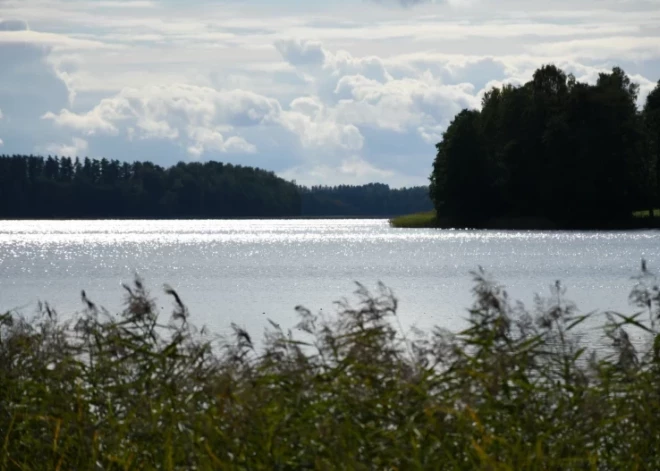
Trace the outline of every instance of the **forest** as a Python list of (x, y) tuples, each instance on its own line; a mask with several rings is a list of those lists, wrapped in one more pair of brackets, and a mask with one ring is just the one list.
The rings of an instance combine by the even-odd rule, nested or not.
[(13, 155), (0, 157), (0, 219), (51, 218), (237, 218), (254, 217), (258, 218), (344, 216), (387, 216), (432, 209), (427, 187), (393, 189), (383, 184), (307, 188), (285, 180), (268, 171), (250, 167), (212, 162), (179, 163), (166, 169), (151, 162), (121, 162), (117, 160)]
[(430, 192), (437, 214), (455, 223), (473, 227), (488, 226), (495, 218), (545, 218), (563, 227), (616, 225), (631, 219), (633, 212), (660, 208), (660, 82), (648, 96), (642, 108), (638, 108), (639, 87), (617, 66), (609, 73), (600, 73), (595, 84), (581, 83), (552, 64), (536, 70), (531, 81), (521, 86), (507, 85), (489, 90), (483, 98), (481, 110), (464, 110), (455, 117), (438, 144), (431, 177)]
[(358, 216), (386, 216), (403, 214), (414, 212), (431, 210), (433, 206), (429, 197), (428, 188), (423, 186), (407, 188), (394, 189), (382, 183), (373, 183), (359, 186), (341, 185), (333, 187), (327, 186), (300, 187), (302, 199), (302, 214), (306, 216), (330, 216), (335, 215)]

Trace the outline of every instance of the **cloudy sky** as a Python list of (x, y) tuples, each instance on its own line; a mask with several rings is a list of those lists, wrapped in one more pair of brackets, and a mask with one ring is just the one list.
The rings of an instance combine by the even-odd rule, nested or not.
[(581, 80), (593, 82), (598, 73), (619, 64), (641, 87), (641, 101), (660, 77), (660, 0), (573, 0), (569, 1), (419, 0), (151, 0), (0, 0), (0, 153), (27, 153), (151, 160), (165, 166), (181, 161), (217, 160), (262, 167), (304, 184), (364, 183), (376, 180), (399, 186), (426, 184), (437, 141), (454, 115), (463, 108), (478, 108), (484, 91), (503, 82), (524, 83), (541, 63), (555, 63)]

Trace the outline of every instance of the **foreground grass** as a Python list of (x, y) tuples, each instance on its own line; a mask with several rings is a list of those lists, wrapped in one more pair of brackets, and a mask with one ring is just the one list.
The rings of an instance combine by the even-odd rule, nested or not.
[(401, 216), (390, 219), (390, 224), (392, 227), (403, 228), (430, 228), (438, 226), (437, 215), (435, 210), (431, 211)]
[[(35, 470), (43, 469), (284, 470), (379, 470), (660, 469), (660, 338), (656, 323), (660, 313), (660, 289), (644, 265), (630, 296), (642, 312), (629, 317), (610, 313), (602, 332), (612, 349), (599, 355), (579, 336), (587, 315), (580, 315), (557, 282), (548, 299), (538, 299), (531, 310), (510, 302), (504, 290), (480, 271), (474, 273), (474, 304), (469, 312), (469, 328), (456, 334), (437, 328), (428, 332), (402, 332), (397, 326), (397, 299), (382, 284), (375, 294), (358, 285), (356, 306), (339, 302), (336, 315), (323, 316), (298, 306), (300, 324), (287, 332), (275, 324), (265, 335), (262, 348), (256, 348), (249, 333), (235, 325), (232, 338), (213, 338), (191, 326), (185, 305), (174, 290), (165, 288), (174, 305), (170, 319), (164, 321), (141, 280), (126, 289), (126, 310), (118, 316), (110, 315), (83, 295), (84, 311), (73, 320), (63, 321), (45, 304), (33, 320), (8, 312), (0, 320), (0, 469)], [(634, 345), (629, 338), (643, 338)]]

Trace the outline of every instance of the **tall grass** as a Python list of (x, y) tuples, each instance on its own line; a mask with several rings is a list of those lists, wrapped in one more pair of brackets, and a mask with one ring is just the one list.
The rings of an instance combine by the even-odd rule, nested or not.
[(437, 217), (436, 210), (400, 216), (390, 219), (389, 222), (390, 226), (402, 228), (431, 228), (439, 226), (439, 222)]
[[(64, 322), (47, 304), (32, 319), (10, 312), (0, 318), (0, 469), (119, 470), (135, 469), (318, 470), (525, 469), (660, 469), (660, 338), (658, 334), (660, 292), (653, 276), (643, 267), (630, 296), (640, 313), (629, 316), (609, 313), (603, 331), (612, 348), (599, 354), (581, 335), (586, 318), (565, 297), (564, 289), (558, 282), (547, 299), (538, 298), (532, 310), (510, 301), (502, 288), (479, 269), (474, 274), (474, 299), (467, 330), (454, 333), (441, 329), (404, 332), (398, 326), (396, 297), (382, 284), (372, 293), (359, 284), (355, 303), (340, 302), (335, 315), (322, 315), (298, 306), (299, 324), (289, 331), (273, 324), (258, 349), (247, 331), (235, 326), (232, 338), (214, 338), (192, 326), (186, 306), (172, 288), (165, 288), (174, 305), (169, 321), (160, 318), (154, 301), (139, 278), (126, 291), (126, 308), (120, 315), (112, 316), (83, 295), (84, 312)], [(631, 341), (632, 334), (645, 336), (641, 343)]]

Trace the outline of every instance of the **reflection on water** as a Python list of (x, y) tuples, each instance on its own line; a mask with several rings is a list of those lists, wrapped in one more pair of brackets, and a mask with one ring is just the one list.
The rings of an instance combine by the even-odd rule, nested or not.
[[(385, 220), (282, 220), (182, 221), (0, 221), (0, 311), (21, 306), (30, 311), (38, 299), (51, 302), (63, 315), (80, 309), (79, 290), (85, 289), (90, 298), (114, 311), (121, 307), (122, 285), (138, 272), (157, 295), (165, 282), (175, 287), (189, 306), (195, 322), (223, 332), (232, 320), (259, 334), (268, 316), (283, 325), (292, 326), (295, 321), (294, 306), (301, 304), (315, 310), (333, 309), (333, 301), (354, 291), (353, 280), (373, 287), (380, 280), (392, 288), (400, 301), (402, 322), (424, 328), (436, 324), (459, 329), (471, 300), (469, 271), (481, 265), (507, 286), (510, 295), (531, 304), (533, 293), (548, 294), (548, 287), (559, 278), (568, 289), (568, 295), (583, 311), (612, 309), (633, 312), (626, 300), (642, 256), (648, 259), (652, 270), (660, 265), (657, 249), (660, 241), (660, 231), (596, 232), (572, 232), (412, 230), (390, 228)], [(170, 300), (160, 297), (165, 310)]]

